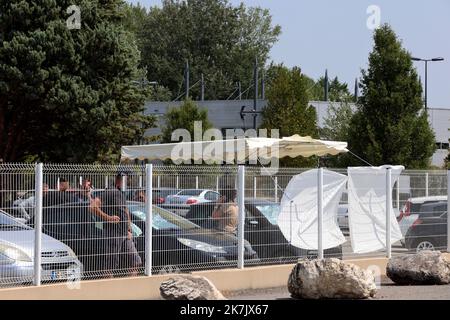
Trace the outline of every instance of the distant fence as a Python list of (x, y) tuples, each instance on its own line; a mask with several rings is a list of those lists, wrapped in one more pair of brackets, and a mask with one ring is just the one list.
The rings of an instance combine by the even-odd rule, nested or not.
[[(0, 164), (0, 287), (65, 281), (74, 286), (81, 280), (167, 273), (219, 268), (237, 268), (265, 264), (293, 263), (300, 258), (326, 257), (351, 258), (366, 256), (383, 256), (390, 251), (394, 254), (413, 252), (419, 248), (447, 250), (447, 201), (449, 175), (447, 171), (403, 171), (400, 179), (394, 183), (391, 197), (394, 210), (404, 237), (400, 243), (388, 243), (389, 248), (366, 254), (353, 254), (349, 238), (346, 191), (340, 200), (337, 221), (347, 240), (339, 247), (323, 249), (323, 245), (314, 250), (297, 248), (283, 235), (278, 226), (279, 205), (291, 177), (309, 170), (300, 168), (280, 168), (274, 176), (263, 175), (260, 167), (226, 166), (86, 165), (56, 164)], [(331, 169), (346, 176), (347, 169)], [(417, 202), (409, 198), (428, 197)], [(422, 205), (429, 205), (424, 207), (428, 212), (420, 211)], [(411, 232), (415, 228), (422, 231)]]

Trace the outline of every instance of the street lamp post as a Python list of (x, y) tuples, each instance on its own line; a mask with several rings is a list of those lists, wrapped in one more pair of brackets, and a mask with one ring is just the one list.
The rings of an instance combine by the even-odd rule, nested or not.
[(440, 57), (429, 59), (425, 59), (413, 57), (411, 59), (414, 61), (421, 61), (425, 62), (425, 110), (427, 110), (427, 66), (428, 62), (444, 61), (444, 58)]

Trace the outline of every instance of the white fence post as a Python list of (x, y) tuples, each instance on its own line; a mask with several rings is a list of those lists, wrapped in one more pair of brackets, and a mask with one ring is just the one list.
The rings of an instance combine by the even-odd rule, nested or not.
[(43, 194), (43, 163), (38, 163), (35, 168), (35, 222), (34, 229), (35, 233), (34, 260), (34, 278), (33, 283), (36, 287), (41, 285), (41, 266), (42, 236), (42, 208), (43, 200), (42, 202)]
[(244, 266), (244, 234), (245, 212), (245, 166), (240, 165), (238, 169), (238, 179), (237, 198), (239, 214), (238, 231), (238, 268), (243, 270)]
[(253, 181), (253, 197), (256, 198), (257, 198), (257, 181), (256, 176), (254, 176)]
[(324, 257), (323, 242), (323, 168), (319, 168), (318, 171), (318, 185), (317, 183), (318, 189), (318, 222), (318, 259), (323, 259)]
[(426, 173), (425, 174), (425, 196), (428, 197), (429, 195), (429, 176), (428, 172)]
[(104, 180), (105, 184), (104, 186), (106, 190), (108, 187), (108, 180), (109, 180), (108, 176), (105, 176), (105, 182)]
[(274, 191), (275, 189), (274, 196), (274, 201), (277, 202), (278, 202), (278, 183), (277, 176), (275, 176), (274, 179)]
[(126, 176), (122, 176), (122, 184), (121, 189), (122, 191), (126, 191), (127, 189), (127, 183), (128, 179), (126, 178), (129, 178), (125, 175)]
[(400, 177), (399, 177), (396, 184), (396, 207), (400, 212)]
[(195, 185), (195, 189), (198, 189), (199, 187), (199, 178), (200, 177), (196, 176)]
[(386, 254), (387, 258), (391, 258), (391, 219), (392, 193), (391, 172), (391, 168), (387, 168), (386, 173)]
[(450, 217), (449, 219), (450, 213), (449, 215), (450, 207), (450, 170), (448, 170), (447, 173), (447, 252), (450, 252)]
[(146, 164), (146, 185), (145, 183), (146, 191), (145, 214), (146, 214), (145, 227), (145, 276), (151, 276), (152, 272), (152, 224), (153, 220), (152, 207), (152, 187), (153, 165), (151, 164)]
[(177, 174), (176, 179), (176, 189), (179, 189), (179, 177)]

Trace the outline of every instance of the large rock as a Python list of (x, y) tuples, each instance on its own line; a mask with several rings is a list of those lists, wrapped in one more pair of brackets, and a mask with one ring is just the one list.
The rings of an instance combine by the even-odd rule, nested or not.
[(450, 283), (450, 262), (438, 251), (427, 251), (421, 251), (417, 254), (397, 256), (390, 259), (387, 265), (386, 272), (387, 276), (394, 282), (398, 284), (410, 285), (431, 284), (446, 284)]
[(328, 298), (355, 299), (361, 299), (371, 297), (375, 295), (377, 289), (374, 276), (371, 272), (364, 270), (353, 264), (347, 263), (335, 258), (324, 259), (306, 260), (299, 261), (292, 271), (288, 281), (288, 289), (292, 297), (297, 298), (313, 299)]
[(161, 283), (160, 288), (160, 293), (163, 298), (169, 300), (225, 300), (225, 298), (207, 278), (199, 276), (187, 275), (178, 275), (180, 276), (175, 276)]

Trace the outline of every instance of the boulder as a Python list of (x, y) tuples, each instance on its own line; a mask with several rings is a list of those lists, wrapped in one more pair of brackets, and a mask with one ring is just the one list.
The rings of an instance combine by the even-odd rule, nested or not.
[(184, 275), (177, 275), (161, 283), (160, 288), (161, 297), (167, 300), (224, 300), (226, 299), (208, 279), (202, 276)]
[(329, 298), (332, 299), (361, 299), (373, 297), (377, 290), (373, 273), (362, 269), (354, 264), (347, 263), (335, 258), (328, 258), (326, 259), (304, 260), (299, 261), (291, 272), (288, 282), (288, 289), (292, 297), (296, 298), (313, 299)]
[(398, 256), (392, 257), (387, 264), (386, 274), (395, 284), (410, 285), (415, 285), (446, 284), (450, 283), (450, 262), (438, 251), (433, 251), (425, 250), (415, 254)]

